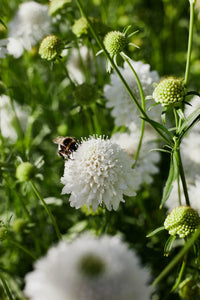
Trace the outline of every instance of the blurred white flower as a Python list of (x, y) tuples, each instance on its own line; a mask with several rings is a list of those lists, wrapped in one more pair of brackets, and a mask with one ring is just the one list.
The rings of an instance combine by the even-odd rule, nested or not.
[[(158, 148), (158, 144), (156, 141), (156, 136), (153, 131), (148, 128), (146, 128), (143, 139), (142, 146), (140, 151), (139, 158), (135, 167), (136, 174), (141, 174), (142, 181), (149, 184), (153, 181), (152, 175), (156, 174), (159, 170), (156, 164), (158, 164), (160, 159), (160, 153), (156, 151), (150, 151), (153, 149)], [(117, 132), (112, 136), (111, 140), (116, 143), (119, 144), (122, 149), (125, 150), (130, 157), (134, 158), (137, 150), (140, 137), (140, 129), (135, 126), (134, 130), (129, 133), (121, 133)]]
[(18, 58), (23, 54), (24, 50), (23, 43), (21, 39), (18, 39), (10, 37), (11, 38), (8, 38), (7, 50), (9, 54), (15, 56), (13, 57)]
[(135, 253), (127, 248), (127, 246), (117, 237), (110, 237), (105, 235), (99, 238), (84, 234), (72, 242), (68, 243), (63, 241), (48, 251), (47, 255), (35, 263), (34, 270), (25, 276), (25, 295), (31, 300), (95, 300), (130, 300), (134, 299), (141, 300), (146, 300), (150, 299), (151, 291), (147, 284), (150, 278), (148, 270), (140, 266), (139, 261)]
[[(141, 124), (141, 119), (138, 117), (142, 114), (138, 110), (118, 76), (114, 72), (111, 76), (111, 80), (110, 84), (104, 87), (104, 94), (107, 101), (106, 105), (108, 108), (112, 108), (111, 114), (114, 118), (115, 124), (118, 126), (128, 125), (133, 121), (137, 126)], [(144, 63), (140, 61), (136, 62), (131, 62), (141, 82), (144, 92), (145, 97), (153, 94), (153, 83), (158, 82), (159, 78), (157, 71), (150, 71), (150, 65)], [(123, 69), (119, 68), (123, 76), (131, 89), (137, 100), (141, 103), (139, 89), (135, 78), (133, 73), (126, 62)], [(154, 106), (149, 112), (148, 110), (154, 102), (153, 98), (152, 100), (146, 100), (146, 105), (147, 115), (154, 120), (160, 120), (162, 109), (160, 105)]]
[(126, 152), (119, 147), (116, 143), (112, 143), (109, 139), (105, 139), (101, 137), (96, 138), (93, 136), (87, 140), (83, 140), (76, 152), (73, 152), (73, 158), (65, 162), (64, 176), (61, 178), (61, 182), (65, 185), (62, 191), (62, 194), (67, 194), (71, 193), (69, 200), (72, 207), (79, 208), (86, 204), (89, 209), (92, 205), (94, 212), (103, 202), (108, 210), (112, 209), (117, 210), (120, 202), (124, 202), (123, 195), (134, 196), (141, 182), (140, 174), (136, 174), (135, 170), (131, 169), (134, 160), (129, 157)]
[[(48, 5), (43, 5), (34, 1), (28, 1), (19, 5), (19, 8), (14, 18), (9, 25), (9, 38), (13, 38), (17, 40), (21, 45), (24, 49), (29, 50), (41, 40), (46, 35), (50, 34), (51, 24), (51, 20), (48, 14)], [(11, 55), (14, 51), (14, 55), (15, 57), (14, 47), (12, 43), (18, 43), (12, 40), (10, 42)]]
[[(187, 185), (189, 198), (190, 202), (190, 206), (194, 209), (198, 211), (199, 214), (200, 212), (200, 203), (199, 199), (200, 189), (200, 176), (197, 175), (193, 180), (187, 178)], [(169, 211), (172, 211), (173, 209), (181, 204), (182, 205), (186, 205), (186, 203), (182, 185), (180, 181), (180, 191), (181, 203), (179, 203), (178, 192), (178, 187), (177, 182), (175, 182), (169, 198), (168, 199), (165, 203), (165, 205)]]
[[(195, 96), (189, 101), (190, 105), (185, 105), (185, 109), (184, 112), (186, 117), (187, 117), (192, 113), (198, 108), (200, 107), (200, 98), (199, 96)], [(192, 128), (191, 130), (193, 131), (195, 130), (196, 132), (196, 130), (200, 132), (200, 124), (198, 121)]]
[(28, 109), (27, 107), (23, 107), (23, 108), (18, 104), (15, 102), (13, 103), (15, 111), (16, 112), (14, 113), (13, 109), (11, 105), (10, 99), (7, 95), (4, 95), (0, 96), (0, 123), (1, 133), (4, 138), (8, 138), (14, 142), (17, 138), (17, 131), (16, 133), (15, 127), (13, 123), (15, 118), (15, 113), (23, 129), (25, 128), (27, 122), (28, 116)]

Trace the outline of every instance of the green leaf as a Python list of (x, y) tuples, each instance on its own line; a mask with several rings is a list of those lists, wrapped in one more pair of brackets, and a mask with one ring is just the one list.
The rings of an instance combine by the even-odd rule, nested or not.
[(143, 117), (141, 117), (142, 119), (151, 124), (154, 128), (156, 127), (160, 129), (164, 132), (171, 138), (173, 138), (173, 136), (168, 130), (166, 127), (159, 123), (150, 119), (147, 119)]
[(178, 132), (177, 132), (179, 136), (179, 142), (188, 131), (188, 130), (192, 128), (200, 119), (200, 107), (199, 107), (186, 118)]
[(164, 251), (164, 256), (168, 256), (171, 251), (172, 248), (175, 240), (176, 239), (176, 235), (171, 235), (168, 239), (165, 244)]
[(152, 236), (164, 230), (165, 228), (166, 227), (162, 226), (157, 228), (146, 236), (147, 238)]
[(177, 179), (178, 173), (178, 168), (177, 161), (175, 156), (175, 152), (172, 152), (171, 156), (170, 165), (169, 173), (165, 186), (163, 190), (163, 194), (160, 206), (160, 210), (162, 208), (165, 202), (166, 202), (170, 195), (171, 191), (173, 187), (173, 182)]

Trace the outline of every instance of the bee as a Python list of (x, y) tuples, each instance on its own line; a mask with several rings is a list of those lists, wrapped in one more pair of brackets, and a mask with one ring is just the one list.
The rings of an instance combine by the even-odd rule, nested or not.
[(59, 155), (64, 159), (68, 158), (69, 159), (71, 158), (71, 154), (78, 149), (78, 143), (76, 139), (72, 137), (66, 137), (58, 136), (57, 138), (53, 140), (53, 143), (58, 144), (58, 155)]

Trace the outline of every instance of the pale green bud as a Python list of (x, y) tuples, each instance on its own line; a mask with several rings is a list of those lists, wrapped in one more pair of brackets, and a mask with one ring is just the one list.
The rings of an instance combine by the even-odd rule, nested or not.
[(44, 59), (50, 61), (54, 60), (59, 57), (61, 53), (64, 48), (64, 44), (62, 40), (60, 39), (55, 35), (48, 35), (42, 40), (38, 52), (42, 59)]
[(16, 177), (19, 181), (23, 182), (31, 180), (34, 177), (35, 173), (35, 167), (29, 162), (25, 162), (19, 165), (18, 166), (16, 170)]
[(186, 93), (186, 89), (184, 84), (182, 80), (171, 77), (164, 79), (163, 79), (156, 87), (153, 93), (153, 97), (155, 101), (156, 102), (161, 104), (164, 106), (175, 105), (173, 106), (179, 107), (185, 99)]
[(105, 265), (101, 258), (96, 255), (88, 253), (89, 254), (84, 255), (79, 262), (79, 270), (83, 273), (88, 277), (92, 278), (97, 277), (103, 273), (105, 269)]
[(128, 44), (127, 37), (122, 33), (118, 31), (112, 31), (107, 33), (104, 39), (104, 44), (106, 49), (111, 56), (118, 54), (124, 50)]
[(50, 1), (49, 5), (49, 9), (48, 11), (51, 16), (52, 14), (52, 16), (57, 14), (62, 10), (66, 8), (70, 5), (72, 1), (70, 0), (54, 0)]
[(198, 282), (194, 279), (191, 277), (189, 277), (184, 280), (184, 281), (180, 283), (179, 288), (179, 294), (182, 299), (189, 300), (199, 300), (200, 298), (200, 289), (199, 282)]
[(200, 224), (200, 218), (197, 211), (192, 208), (188, 206), (181, 206), (174, 208), (169, 214), (165, 220), (164, 224), (164, 228), (168, 230), (170, 235), (179, 235), (179, 237), (183, 238), (194, 232)]

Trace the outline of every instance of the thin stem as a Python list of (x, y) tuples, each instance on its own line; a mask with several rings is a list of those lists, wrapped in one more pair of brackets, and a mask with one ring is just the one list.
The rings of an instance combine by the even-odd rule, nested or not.
[(183, 167), (182, 162), (181, 156), (180, 153), (180, 149), (175, 150), (177, 151), (177, 155), (179, 170), (179, 172), (181, 179), (184, 193), (186, 202), (187, 205), (190, 206), (190, 204), (188, 192), (187, 185), (186, 181)]
[(14, 245), (25, 252), (27, 254), (35, 260), (37, 260), (37, 257), (33, 254), (26, 248), (17, 242), (10, 239), (8, 239), (9, 243), (13, 244)]
[[(123, 56), (124, 60), (127, 62), (133, 73), (136, 79), (140, 93), (142, 106), (142, 108), (145, 112), (145, 98), (143, 89), (139, 78), (132, 65), (128, 59)], [(145, 124), (145, 120), (143, 119), (142, 118), (140, 138), (137, 149), (136, 153), (134, 158), (135, 160), (133, 167), (136, 165), (138, 159), (142, 144), (142, 142), (144, 134)]]
[(10, 291), (6, 281), (3, 275), (2, 274), (1, 270), (0, 273), (0, 279), (2, 282), (3, 288), (4, 288), (7, 295), (9, 299), (10, 300), (14, 300), (14, 299)]
[(55, 219), (50, 210), (45, 202), (43, 198), (40, 194), (37, 188), (33, 182), (31, 180), (30, 182), (31, 186), (34, 192), (38, 198), (42, 203), (47, 213), (51, 220), (52, 224), (53, 225), (57, 235), (58, 239), (62, 239), (62, 236), (60, 232)]
[(194, 14), (195, 1), (190, 1), (190, 15), (189, 32), (188, 44), (187, 57), (185, 73), (185, 76), (184, 81), (187, 86), (189, 75), (190, 66), (191, 60), (192, 43), (193, 36)]
[(194, 233), (191, 238), (190, 238), (182, 249), (174, 258), (165, 268), (154, 281), (152, 284), (153, 286), (159, 283), (162, 279), (166, 277), (171, 270), (173, 269), (183, 256), (187, 253), (199, 236), (200, 234), (200, 225), (197, 230)]
[[(99, 38), (97, 34), (95, 29), (93, 27), (90, 20), (85, 12), (80, 0), (76, 0), (78, 6), (82, 14), (87, 20), (89, 27), (93, 35), (97, 42), (100, 47), (104, 52), (111, 65), (116, 72), (126, 89), (130, 96), (133, 101), (137, 107), (140, 112), (141, 112), (143, 117), (147, 120), (150, 120), (148, 116), (140, 105), (136, 98), (135, 97), (131, 89), (122, 75), (118, 68), (109, 54), (105, 48), (104, 44), (102, 42)], [(152, 123), (150, 123), (151, 125), (157, 132), (169, 145), (173, 146), (173, 142), (166, 137), (157, 127), (154, 127)]]
[(179, 285), (181, 281), (182, 277), (184, 273), (187, 262), (187, 253), (186, 253), (183, 260), (179, 274), (177, 279), (173, 287), (172, 288), (171, 292), (173, 292)]

